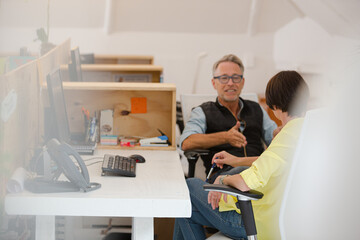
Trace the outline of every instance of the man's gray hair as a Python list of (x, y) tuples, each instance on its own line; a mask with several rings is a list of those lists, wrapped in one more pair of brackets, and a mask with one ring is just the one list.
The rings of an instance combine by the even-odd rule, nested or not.
[(232, 62), (238, 65), (244, 74), (244, 66), (240, 58), (233, 54), (229, 54), (224, 56), (213, 65), (213, 75), (214, 75), (217, 68), (220, 63), (225, 62)]

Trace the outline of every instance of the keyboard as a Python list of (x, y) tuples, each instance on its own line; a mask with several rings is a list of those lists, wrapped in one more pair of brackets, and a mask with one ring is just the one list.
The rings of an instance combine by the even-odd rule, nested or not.
[(104, 157), (102, 165), (102, 176), (108, 175), (119, 176), (135, 177), (136, 175), (136, 159), (122, 156), (116, 155), (105, 154)]

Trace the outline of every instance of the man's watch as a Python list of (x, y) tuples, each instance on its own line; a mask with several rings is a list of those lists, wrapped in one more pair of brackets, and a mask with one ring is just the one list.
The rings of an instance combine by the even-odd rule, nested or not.
[(224, 184), (223, 181), (225, 177), (230, 176), (228, 175), (222, 175), (219, 179), (219, 184), (223, 184), (222, 185)]

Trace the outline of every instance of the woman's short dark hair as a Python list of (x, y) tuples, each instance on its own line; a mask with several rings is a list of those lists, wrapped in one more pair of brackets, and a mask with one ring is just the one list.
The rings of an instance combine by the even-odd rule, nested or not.
[(306, 83), (300, 74), (295, 71), (281, 71), (271, 78), (267, 85), (266, 90), (266, 103), (273, 111), (275, 107), (282, 110), (282, 112), (287, 112), (291, 116), (300, 116), (306, 111), (308, 98), (309, 98), (309, 89)]

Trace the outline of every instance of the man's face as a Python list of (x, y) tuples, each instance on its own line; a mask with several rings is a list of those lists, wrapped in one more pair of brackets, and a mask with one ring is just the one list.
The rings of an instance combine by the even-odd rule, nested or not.
[[(230, 102), (237, 101), (242, 90), (244, 86), (245, 79), (243, 78), (241, 82), (239, 83), (234, 83), (232, 79), (231, 79), (226, 83), (225, 84), (221, 83), (218, 79), (213, 78), (212, 81), (213, 86), (216, 91), (217, 91), (219, 99), (225, 102)], [(223, 62), (218, 65), (218, 66), (215, 72), (214, 77), (225, 75), (230, 76), (230, 77), (234, 75), (243, 75), (243, 73), (239, 66), (235, 63), (231, 62)]]

